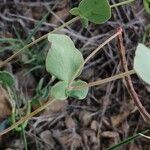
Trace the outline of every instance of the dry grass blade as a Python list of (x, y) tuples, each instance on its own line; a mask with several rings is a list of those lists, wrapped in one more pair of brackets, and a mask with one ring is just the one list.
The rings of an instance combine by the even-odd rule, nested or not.
[(8, 96), (6, 91), (0, 84), (0, 119), (3, 119), (10, 115), (12, 110), (11, 105), (9, 102), (9, 96)]

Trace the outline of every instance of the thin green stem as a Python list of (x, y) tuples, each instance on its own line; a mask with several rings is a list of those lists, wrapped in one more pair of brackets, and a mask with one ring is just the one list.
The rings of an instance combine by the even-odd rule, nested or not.
[[(14, 125), (16, 122), (16, 105), (13, 99), (12, 93), (9, 87), (7, 87), (7, 91), (8, 91), (11, 103), (12, 109), (11, 120)], [(25, 136), (25, 132), (24, 128), (25, 130), (24, 124), (26, 123), (24, 123), (20, 126), (22, 127), (16, 127), (15, 130), (17, 131), (21, 131), (22, 136), (25, 149), (26, 150), (28, 150), (27, 143), (26, 134)], [(20, 112), (19, 114), (20, 119), (21, 117)], [(31, 108), (30, 109), (31, 111)]]
[(25, 150), (28, 150), (28, 146), (26, 137), (25, 130), (21, 125), (22, 130), (22, 134), (24, 146)]
[[(114, 145), (111, 147), (106, 150), (116, 150), (120, 147), (126, 144), (127, 144), (141, 136), (141, 134), (139, 133), (137, 134), (132, 136), (124, 140), (119, 142), (118, 144)], [(149, 128), (148, 130), (142, 132), (140, 133), (144, 134), (150, 131)]]
[[(28, 120), (26, 121), (25, 122), (21, 124), (21, 127), (17, 127), (18, 129), (21, 128), (21, 131), (23, 139), (24, 146), (25, 150), (28, 150), (28, 145), (26, 136), (25, 129), (28, 123)], [(31, 102), (28, 102), (27, 115), (29, 115), (31, 111)], [(21, 118), (21, 117), (20, 116), (20, 118)]]
[(122, 2), (118, 3), (117, 3), (113, 5), (111, 5), (111, 8), (113, 8), (124, 5), (128, 4), (135, 1), (136, 0), (129, 0), (125, 1)]
[(21, 49), (19, 50), (7, 59), (0, 63), (0, 69), (2, 67), (10, 61), (17, 56), (23, 51), (29, 48), (39, 42), (45, 39), (46, 37), (47, 39), (47, 37), (51, 32), (51, 34), (56, 32), (56, 31), (60, 30), (69, 25), (78, 20), (80, 17), (79, 18), (78, 16), (74, 18), (63, 24), (57, 28), (50, 32), (35, 40)]
[(122, 31), (123, 30), (118, 30), (118, 31), (104, 42), (100, 45), (86, 58), (84, 62), (77, 70), (73, 76), (69, 84), (68, 88), (71, 88), (71, 85), (78, 74), (86, 63), (100, 50), (102, 49), (100, 48), (102, 48), (112, 40), (119, 35)]
[[(19, 127), (15, 128), (17, 132), (18, 131), (19, 132), (26, 128), (27, 124), (28, 124), (28, 120), (26, 121), (25, 122), (20, 125), (22, 126), (17, 126)], [(27, 112), (26, 115), (29, 115), (31, 112), (31, 102), (29, 100), (27, 106), (28, 104), (27, 108)], [(20, 119), (21, 119), (21, 115), (19, 114)], [(13, 124), (16, 123), (16, 119), (14, 123), (13, 121)]]
[(91, 87), (100, 85), (113, 81), (124, 78), (124, 77), (129, 76), (135, 74), (135, 71), (133, 70), (128, 71), (123, 73), (121, 73), (117, 75), (111, 76), (113, 77), (108, 77), (108, 78), (96, 81), (88, 83), (87, 85), (72, 87), (72, 88), (77, 90), (80, 89), (88, 87)]

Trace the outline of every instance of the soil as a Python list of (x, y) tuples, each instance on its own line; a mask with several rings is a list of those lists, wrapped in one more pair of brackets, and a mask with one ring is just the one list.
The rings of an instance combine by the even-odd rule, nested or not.
[[(1, 141), (0, 150), (6, 149), (21, 150), (25, 150), (25, 140), (29, 150), (76, 150), (104, 150), (119, 142), (132, 136), (137, 133), (144, 131), (150, 128), (149, 124), (145, 123), (129, 94), (123, 80), (117, 80), (103, 85), (90, 88), (88, 95), (85, 100), (68, 99), (63, 102), (57, 102), (39, 114), (31, 118), (24, 132), (20, 132), (12, 131), (1, 137)], [(22, 47), (52, 30), (61, 24), (69, 20), (74, 16), (69, 15), (69, 10), (79, 4), (79, 0), (39, 0), (35, 1), (27, 0), (0, 0), (0, 61), (4, 60), (13, 54)], [(112, 9), (112, 16), (110, 20), (101, 25), (97, 25), (90, 23), (87, 29), (83, 28), (80, 20), (74, 23), (58, 32), (70, 36), (73, 40), (77, 48), (81, 50), (85, 58), (98, 46), (115, 32), (118, 27), (122, 26), (124, 35), (124, 43), (126, 50), (126, 56), (129, 69), (133, 69), (133, 60), (136, 48), (139, 42), (143, 42), (150, 47), (150, 32), (147, 31), (149, 24), (150, 16), (145, 12), (142, 4), (142, 0), (138, 0), (130, 4), (122, 6)], [(10, 72), (14, 75), (16, 81), (16, 85), (13, 92), (14, 99), (18, 106), (19, 113), (25, 113), (27, 102), (36, 96), (42, 99), (44, 104), (45, 99), (41, 97), (42, 93), (37, 93), (37, 87), (39, 82), (43, 77), (43, 87), (49, 83), (51, 85), (53, 84), (51, 76), (46, 72), (45, 65), (45, 60), (49, 45), (46, 39), (30, 48), (25, 50), (19, 55), (3, 67), (2, 70), (6, 70)], [(109, 77), (118, 74), (122, 71), (118, 50), (117, 39), (114, 39), (92, 58), (84, 67), (83, 73), (81, 74), (80, 79), (90, 82)], [(136, 75), (132, 75), (132, 80), (135, 89), (140, 99), (146, 110), (150, 112), (150, 86), (141, 81)], [(120, 150), (150, 150), (150, 140), (142, 136), (131, 142), (120, 147)], [(8, 113), (6, 118), (1, 118), (0, 131), (9, 126)], [(109, 0), (110, 4), (115, 4), (120, 0)], [(11, 41), (7, 42), (6, 38), (16, 39), (16, 41)], [(33, 31), (38, 23), (39, 26), (34, 34)], [(34, 106), (31, 111), (37, 108)]]

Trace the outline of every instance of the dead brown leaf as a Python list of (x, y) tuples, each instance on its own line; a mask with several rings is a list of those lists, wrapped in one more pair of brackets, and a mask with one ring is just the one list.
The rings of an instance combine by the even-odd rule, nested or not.
[(69, 116), (67, 116), (65, 120), (65, 124), (68, 129), (71, 129), (76, 127), (75, 121)]
[(75, 146), (76, 148), (81, 146), (82, 142), (82, 139), (80, 135), (75, 132), (71, 132), (67, 131), (65, 132), (61, 132), (57, 131), (59, 132), (55, 132), (55, 136), (57, 137), (60, 143), (66, 147), (68, 147), (70, 149), (74, 148)]
[(120, 125), (132, 112), (135, 108), (135, 106), (133, 102), (134, 101), (130, 101), (129, 103), (122, 106), (122, 109), (119, 115), (111, 117), (111, 121), (113, 126), (116, 127)]
[(67, 100), (64, 101), (58, 100), (56, 101), (55, 101), (50, 105), (49, 106), (49, 107), (45, 109), (44, 114), (49, 114), (50, 112), (54, 113), (59, 112), (61, 112), (65, 110), (68, 104)]
[(0, 85), (0, 120), (5, 118), (11, 114), (11, 110), (12, 110), (11, 106), (9, 102), (9, 98), (5, 89)]
[(51, 132), (48, 130), (43, 131), (40, 135), (41, 139), (47, 144), (52, 146), (51, 147), (55, 148), (54, 147), (55, 145), (55, 141), (53, 140)]
[(89, 112), (84, 110), (80, 113), (79, 118), (81, 121), (83, 125), (84, 126), (90, 125), (88, 124), (91, 122), (92, 118), (91, 112)]
[(98, 129), (98, 122), (95, 120), (94, 119), (91, 123), (91, 129), (93, 129), (95, 131), (99, 130)]
[(109, 139), (109, 143), (111, 143), (111, 145), (116, 144), (119, 142), (120, 138), (119, 139), (119, 134), (117, 132), (109, 131), (106, 131), (102, 132), (101, 136), (104, 138), (108, 138)]
[(90, 129), (84, 129), (82, 132), (82, 137), (84, 142), (85, 148), (85, 149), (89, 149), (87, 148), (89, 147), (94, 150), (98, 149), (99, 138), (98, 140), (97, 135), (95, 131)]

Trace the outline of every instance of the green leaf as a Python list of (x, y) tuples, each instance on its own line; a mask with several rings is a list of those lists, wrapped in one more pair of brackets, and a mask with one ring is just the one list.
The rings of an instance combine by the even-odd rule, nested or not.
[(58, 100), (66, 100), (68, 96), (67, 95), (66, 90), (68, 86), (68, 83), (64, 81), (61, 81), (57, 83), (51, 88), (50, 95), (54, 98)]
[(13, 76), (8, 72), (4, 71), (0, 71), (0, 80), (4, 86), (12, 86), (15, 82), (15, 80)]
[(79, 5), (78, 10), (77, 8), (73, 9), (72, 14), (76, 15), (80, 15), (78, 16), (86, 18), (90, 21), (96, 24), (100, 24), (105, 23), (109, 18), (110, 20), (111, 14), (111, 8), (108, 2), (108, 0), (82, 0)]
[(80, 13), (79, 8), (76, 7), (70, 10), (70, 12), (71, 14), (76, 16), (80, 15)]
[[(68, 95), (71, 97), (79, 99), (83, 99), (87, 96), (88, 92), (88, 88), (87, 87), (83, 87), (85, 88), (82, 88), (78, 90), (74, 89), (76, 90), (72, 90), (68, 91)], [(86, 86), (87, 86), (87, 83), (81, 80), (77, 80), (76, 82), (75, 80), (71, 86), (75, 88), (75, 87)]]
[[(51, 43), (51, 47), (48, 53), (46, 60), (46, 68), (49, 73), (53, 75), (60, 80), (68, 82), (71, 80), (75, 73), (78, 69), (84, 62), (83, 56), (82, 56), (81, 52), (77, 49), (75, 47), (73, 42), (68, 36), (59, 34), (49, 34), (48, 37), (48, 39)], [(76, 77), (80, 75), (78, 73), (78, 75)], [(81, 73), (82, 69), (80, 72)]]
[(80, 12), (79, 8), (76, 7), (72, 9), (71, 8), (70, 13), (73, 15), (82, 17), (81, 18), (81, 22), (83, 26), (83, 27), (87, 28), (89, 23), (88, 19), (86, 17), (82, 16), (82, 14)]
[(144, 7), (147, 13), (150, 14), (150, 0), (143, 0)]
[(147, 83), (150, 84), (150, 49), (144, 45), (139, 43), (137, 48), (136, 50), (136, 54), (134, 60), (134, 69), (141, 79)]

